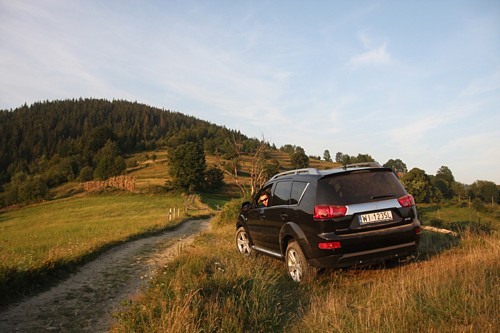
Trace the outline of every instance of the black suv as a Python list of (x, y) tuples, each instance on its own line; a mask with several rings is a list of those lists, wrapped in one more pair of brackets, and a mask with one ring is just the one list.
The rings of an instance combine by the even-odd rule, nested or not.
[(342, 168), (323, 170), (309, 168), (289, 171), (275, 175), (262, 187), (252, 202), (244, 202), (236, 225), (236, 243), (240, 254), (249, 255), (254, 251), (266, 254), (285, 261), (290, 276), (296, 282), (312, 280), (318, 268), (335, 268), (356, 265), (363, 265), (385, 260), (403, 258), (414, 254), (417, 249), (421, 231), (413, 197), (407, 193), (402, 185), (390, 168), (381, 167), (376, 163), (349, 164)]

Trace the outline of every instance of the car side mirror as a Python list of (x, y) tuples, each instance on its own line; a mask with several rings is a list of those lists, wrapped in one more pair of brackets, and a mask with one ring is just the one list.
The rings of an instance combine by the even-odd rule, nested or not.
[(247, 201), (248, 202), (244, 202), (242, 205), (242, 211), (246, 212), (246, 211), (250, 210), (251, 206), (251, 203)]

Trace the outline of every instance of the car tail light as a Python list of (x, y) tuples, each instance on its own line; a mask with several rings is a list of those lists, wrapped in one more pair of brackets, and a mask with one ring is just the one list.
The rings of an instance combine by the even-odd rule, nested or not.
[(416, 235), (420, 235), (422, 231), (421, 228), (422, 227), (416, 227), (415, 230)]
[(322, 243), (318, 243), (318, 247), (321, 249), (336, 249), (341, 248), (340, 242), (324, 242)]
[(402, 207), (408, 207), (415, 206), (415, 203), (414, 198), (412, 195), (408, 194), (402, 197), (398, 198), (398, 201)]
[(347, 211), (347, 207), (345, 206), (323, 205), (316, 205), (315, 207), (314, 216), (312, 216), (316, 219), (327, 219), (341, 217), (345, 216)]

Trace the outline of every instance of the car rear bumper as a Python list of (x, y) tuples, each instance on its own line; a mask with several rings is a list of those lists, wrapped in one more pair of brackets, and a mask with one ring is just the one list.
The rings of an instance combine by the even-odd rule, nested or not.
[(385, 260), (396, 258), (403, 258), (416, 252), (418, 245), (418, 240), (416, 241), (380, 248), (351, 253), (341, 254), (335, 254), (318, 258), (313, 258), (308, 260), (311, 266), (325, 268), (337, 268), (358, 265), (366, 265), (376, 263)]

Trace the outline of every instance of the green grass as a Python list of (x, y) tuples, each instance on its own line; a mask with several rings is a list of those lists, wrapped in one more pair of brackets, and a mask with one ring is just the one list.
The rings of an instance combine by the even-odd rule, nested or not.
[(490, 232), (493, 230), (499, 231), (500, 225), (498, 217), (498, 208), (497, 206), (493, 209), (494, 213), (489, 213), (479, 212), (467, 207), (447, 207), (429, 204), (425, 205), (418, 205), (418, 210), (420, 219), (423, 224), (450, 229), (454, 231), (459, 231), (470, 230), (475, 231)]
[(241, 257), (235, 250), (233, 216), (240, 203), (233, 201), (229, 211), (224, 210), (221, 218), (214, 220), (211, 232), (197, 239), (196, 246), (189, 248), (155, 278), (151, 288), (125, 311), (117, 315), (117, 322), (111, 331), (116, 332), (227, 332), (278, 332), (282, 331), (313, 332), (494, 332), (500, 331), (498, 300), (500, 296), (500, 240), (497, 233), (485, 234), (466, 231), (459, 237), (424, 231), (417, 261), (394, 267), (376, 266), (362, 269), (326, 270), (310, 285), (295, 285), (286, 275), (284, 263), (264, 256)]
[(207, 204), (210, 208), (214, 210), (218, 208), (221, 209), (232, 197), (226, 194), (222, 193), (211, 193), (205, 192), (207, 193), (201, 193), (200, 196), (202, 202)]
[(43, 203), (5, 212), (0, 214), (0, 291), (7, 294), (20, 293), (31, 289), (52, 271), (71, 266), (83, 261), (88, 257), (112, 245), (143, 234), (154, 232), (177, 225), (181, 220), (187, 218), (184, 214), (172, 221), (168, 221), (168, 208), (175, 207), (183, 208), (183, 196), (121, 194), (88, 195)]

